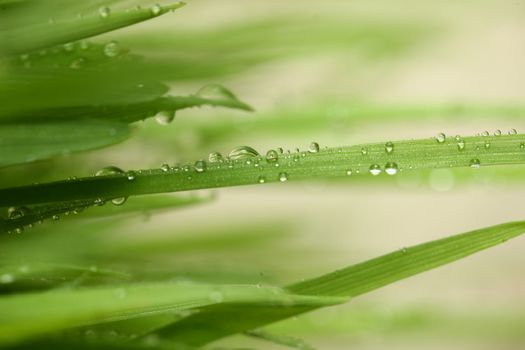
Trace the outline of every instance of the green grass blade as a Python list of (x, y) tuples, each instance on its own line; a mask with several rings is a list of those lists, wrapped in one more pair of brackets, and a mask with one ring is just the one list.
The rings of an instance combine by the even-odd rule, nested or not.
[[(290, 285), (286, 289), (298, 294), (345, 297), (356, 296), (417, 274), (460, 259), (479, 251), (496, 245), (525, 233), (525, 221), (502, 224), (473, 231), (426, 243), (397, 251), (320, 277)], [(212, 309), (189, 317), (165, 328), (160, 334), (178, 341), (194, 345), (202, 345), (227, 336), (259, 327), (306, 312), (314, 310), (317, 306), (284, 309), (282, 308), (264, 309), (242, 305), (219, 305)]]
[(89, 12), (84, 15), (81, 11), (91, 6), (75, 4), (70, 1), (58, 1), (56, 5), (43, 2), (33, 2), (29, 8), (22, 8), (11, 11), (1, 17), (4, 22), (0, 32), (0, 41), (3, 45), (0, 49), (0, 54), (5, 56), (21, 54), (94, 36), (151, 19), (182, 7), (184, 3), (179, 2), (159, 7), (137, 8), (128, 11), (124, 10), (114, 10), (103, 5), (98, 9)]
[(83, 178), (77, 180), (1, 189), (0, 194), (0, 206), (28, 205), (51, 202), (101, 198), (106, 199), (125, 197), (133, 195), (255, 184), (321, 178), (345, 177), (351, 174), (388, 173), (392, 174), (417, 169), (490, 166), (525, 163), (525, 137), (521, 134), (514, 135), (465, 137), (460, 139), (448, 138), (440, 144), (435, 138), (394, 142), (391, 151), (387, 151), (387, 143), (380, 143), (325, 149), (315, 152), (302, 152), (278, 155), (278, 160), (269, 160), (256, 156), (248, 158), (209, 163), (199, 162), (169, 171), (157, 169), (130, 172), (111, 176)]
[(0, 127), (0, 167), (26, 163), (62, 155), (104, 147), (121, 142), (130, 136), (130, 130), (127, 124), (115, 122), (86, 121), (82, 122), (60, 122), (40, 124), (8, 124)]
[(0, 344), (7, 344), (65, 329), (99, 323), (163, 313), (237, 302), (263, 306), (282, 305), (296, 306), (329, 305), (340, 302), (339, 298), (322, 298), (306, 296), (297, 296), (284, 292), (278, 288), (262, 288), (255, 286), (243, 285), (187, 285), (165, 284), (146, 284), (138, 285), (70, 290), (56, 290), (49, 292), (7, 296), (0, 297)]
[(303, 340), (292, 337), (281, 335), (274, 334), (261, 330), (252, 330), (244, 333), (251, 337), (264, 340), (280, 345), (286, 346), (292, 348), (303, 350), (316, 350), (312, 345), (306, 344)]

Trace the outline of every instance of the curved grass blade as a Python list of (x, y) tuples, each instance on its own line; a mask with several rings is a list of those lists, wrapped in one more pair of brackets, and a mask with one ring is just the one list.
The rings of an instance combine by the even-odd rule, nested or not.
[(118, 320), (128, 319), (169, 312), (208, 307), (235, 302), (264, 306), (280, 305), (299, 306), (312, 305), (323, 306), (341, 302), (340, 298), (331, 298), (303, 296), (296, 296), (276, 288), (260, 288), (256, 286), (242, 285), (186, 285), (164, 284), (145, 284), (114, 287), (94, 288), (74, 290), (56, 290), (44, 293), (33, 293), (0, 297), (0, 344), (10, 344), (70, 328)]
[[(437, 267), (460, 259), (477, 252), (502, 243), (525, 232), (525, 221), (502, 224), (457, 235), (407, 248), (322, 276), (290, 285), (286, 289), (294, 293), (308, 295), (347, 297), (356, 296)], [(196, 346), (200, 346), (224, 337), (253, 329), (306, 312), (314, 310), (318, 306), (293, 308), (276, 307), (263, 309), (239, 304), (220, 305), (189, 317), (164, 328), (159, 334), (170, 339)]]
[(264, 340), (280, 345), (286, 346), (292, 348), (303, 350), (316, 350), (312, 345), (306, 344), (303, 340), (283, 335), (278, 335), (274, 334), (261, 330), (251, 330), (244, 333), (251, 337)]
[(113, 10), (109, 7), (104, 6), (97, 10), (82, 14), (82, 7), (77, 5), (72, 7), (78, 13), (74, 14), (68, 7), (74, 3), (70, 1), (60, 1), (50, 5), (43, 2), (37, 2), (31, 6), (12, 11), (1, 18), (4, 23), (0, 31), (0, 41), (3, 45), (0, 49), (0, 55), (8, 56), (27, 53), (60, 44), (64, 44), (108, 32), (154, 18), (184, 6), (184, 3), (179, 2), (168, 5), (149, 8), (135, 8), (129, 11), (121, 10)]
[(312, 178), (325, 178), (342, 177), (355, 174), (385, 174), (392, 175), (411, 170), (435, 168), (472, 167), (488, 166), (525, 163), (525, 135), (514, 135), (466, 137), (457, 139), (449, 138), (439, 141), (435, 138), (332, 148), (320, 149), (316, 146), (308, 151), (279, 155), (277, 151), (273, 151), (265, 158), (252, 153), (242, 159), (238, 159), (208, 163), (201, 161), (168, 172), (158, 169), (131, 171), (123, 174), (100, 177), (83, 178), (71, 181), (62, 181), (36, 185), (0, 189), (0, 206), (10, 206), (29, 205), (43, 203), (101, 198), (107, 199), (154, 193), (184, 191), (197, 189), (300, 180)]
[(26, 124), (12, 124), (0, 126), (0, 167), (26, 163), (62, 155), (104, 147), (124, 141), (130, 136), (130, 128), (125, 123), (94, 121), (70, 122), (61, 122)]

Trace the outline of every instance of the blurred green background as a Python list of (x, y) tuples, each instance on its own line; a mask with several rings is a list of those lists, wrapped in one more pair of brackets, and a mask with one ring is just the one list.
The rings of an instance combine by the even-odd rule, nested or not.
[[(311, 140), (327, 146), (434, 136), (438, 132), (467, 135), (495, 129), (524, 131), (523, 110), (525, 95), (525, 2), (505, 0), (385, 1), (298, 1), (225, 1), (194, 0), (177, 13), (107, 35), (133, 51), (149, 57), (143, 68), (160, 70), (175, 94), (187, 94), (210, 82), (222, 83), (257, 109), (252, 113), (204, 108), (180, 112), (170, 126), (158, 125), (153, 119), (138, 123), (133, 139), (107, 149), (6, 170), (0, 175), (7, 186), (87, 175), (109, 164), (125, 169), (147, 168), (204, 158), (214, 150), (224, 154), (237, 145), (250, 145), (262, 153), (271, 148), (306, 149)], [(3, 253), (22, 262), (28, 252), (42, 260), (108, 269), (124, 275), (109, 275), (108, 284), (130, 274), (150, 278), (238, 283), (282, 284), (320, 274), (406, 246), (498, 223), (523, 219), (523, 166), (501, 169), (436, 170), (387, 178), (349, 178), (342, 181), (276, 184), (215, 190), (212, 200), (201, 205), (118, 220), (109, 225), (103, 221), (73, 221), (47, 222), (15, 240), (3, 240)], [(273, 325), (275, 331), (302, 338), (321, 349), (521, 349), (525, 348), (525, 280), (523, 272), (525, 241), (521, 239), (361, 297), (344, 306), (322, 310)], [(217, 343), (271, 349), (280, 347), (238, 336)], [(63, 283), (89, 284), (89, 273)], [(51, 252), (42, 248), (52, 243), (61, 248)], [(210, 197), (209, 191), (182, 196)]]

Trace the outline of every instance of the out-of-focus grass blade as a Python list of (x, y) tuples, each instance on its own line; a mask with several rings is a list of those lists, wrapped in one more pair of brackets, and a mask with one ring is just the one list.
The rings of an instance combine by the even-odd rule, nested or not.
[[(460, 259), (479, 251), (496, 245), (525, 233), (525, 221), (502, 224), (473, 231), (403, 249), (320, 277), (290, 285), (286, 289), (294, 293), (307, 295), (347, 297), (356, 296), (437, 267)], [(263, 310), (233, 304), (231, 305), (218, 305), (214, 308), (191, 316), (164, 328), (159, 334), (177, 341), (197, 346), (234, 334), (263, 326), (267, 324), (318, 308), (317, 306), (297, 308), (267, 308)]]
[(64, 122), (21, 124), (9, 124), (0, 126), (0, 167), (26, 163), (57, 156), (104, 147), (121, 142), (130, 136), (130, 130), (127, 124), (115, 122), (92, 121), (72, 122)]
[[(79, 6), (78, 2), (67, 0), (62, 0), (55, 3), (39, 1), (29, 2), (27, 6), (13, 8), (0, 18), (3, 23), (0, 27), (0, 55), (4, 56), (22, 54), (60, 44), (66, 43), (90, 37), (151, 19), (182, 7), (184, 4), (180, 2), (162, 6), (158, 5), (142, 9), (138, 7), (127, 10), (116, 10), (101, 3), (101, 7), (93, 10), (90, 5)], [(86, 8), (90, 11), (83, 13)]]
[[(184, 196), (163, 195), (159, 196), (150, 196), (142, 198), (132, 198), (128, 200), (124, 198), (114, 203), (103, 203), (96, 201), (88, 200), (60, 203), (38, 206), (12, 209), (8, 219), (0, 221), (0, 233), (11, 232), (17, 232), (21, 233), (25, 227), (30, 226), (43, 220), (51, 218), (57, 220), (64, 215), (79, 214), (79, 219), (113, 217), (119, 215), (127, 215), (140, 213), (149, 214), (163, 210), (169, 210), (191, 206), (208, 202), (214, 199), (214, 195), (206, 196)], [(125, 201), (126, 205), (122, 205)]]
[(144, 284), (113, 287), (72, 290), (56, 290), (49, 292), (7, 296), (0, 297), (0, 344), (8, 344), (70, 328), (115, 320), (127, 319), (161, 313), (208, 307), (235, 302), (264, 306), (318, 306), (331, 305), (341, 302), (341, 298), (333, 298), (302, 296), (295, 296), (280, 289), (245, 285), (187, 285), (165, 284)]
[(183, 191), (188, 190), (310, 179), (315, 178), (332, 178), (360, 174), (377, 175), (381, 174), (402, 176), (402, 172), (423, 169), (462, 167), (471, 167), (473, 171), (481, 166), (488, 166), (525, 163), (525, 137), (522, 133), (513, 135), (481, 136), (458, 138), (436, 138), (380, 143), (322, 149), (317, 145), (313, 144), (311, 150), (282, 155), (273, 149), (266, 158), (251, 151), (239, 158), (207, 163), (201, 160), (167, 172), (161, 169), (134, 171), (119, 174), (43, 184), (0, 189), (0, 206), (14, 206), (63, 201), (101, 198), (110, 199), (142, 194)]

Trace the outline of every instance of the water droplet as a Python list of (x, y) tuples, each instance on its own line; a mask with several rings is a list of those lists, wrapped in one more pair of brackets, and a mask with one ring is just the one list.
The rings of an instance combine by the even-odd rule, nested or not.
[(95, 176), (106, 176), (122, 174), (125, 172), (123, 170), (117, 167), (113, 166), (108, 166), (101, 169), (95, 173)]
[(278, 152), (272, 149), (270, 151), (269, 149), (267, 153), (266, 154), (266, 161), (269, 163), (274, 163), (279, 164), (275, 162), (277, 162), (279, 157)]
[(208, 157), (208, 161), (211, 163), (222, 163), (224, 159), (223, 158), (222, 154), (218, 152), (211, 152)]
[(443, 133), (438, 133), (436, 137), (436, 141), (439, 143), (444, 143), (446, 140), (446, 135)]
[(94, 200), (94, 205), (97, 206), (102, 206), (106, 203), (105, 202), (102, 198), (98, 198)]
[(74, 44), (72, 43), (67, 43), (63, 45), (63, 47), (66, 52), (70, 52), (74, 51)]
[(465, 149), (465, 141), (461, 139), (460, 138), (457, 142), (457, 147), (459, 151), (461, 151)]
[(234, 148), (229, 154), (229, 159), (234, 160), (250, 158), (259, 156), (259, 153), (254, 149), (248, 146), (241, 146)]
[(79, 46), (81, 50), (85, 50), (89, 49), (89, 42), (85, 40), (81, 40), (83, 41), (80, 41)]
[(163, 172), (167, 172), (171, 169), (170, 168), (169, 164), (165, 164), (167, 163), (163, 164), (162, 164), (160, 168)]
[(389, 162), (391, 163), (387, 163), (385, 167), (385, 172), (389, 175), (396, 175), (398, 172), (398, 165), (394, 162)]
[(7, 215), (8, 215), (8, 219), (12, 220), (21, 218), (28, 214), (31, 211), (26, 207), (9, 207)]
[(484, 137), (488, 137), (489, 136), (489, 132), (488, 131), (484, 131), (480, 134)]
[(479, 168), (480, 166), (480, 160), (478, 159), (471, 159), (470, 162), (470, 167), (473, 168)]
[(491, 144), (489, 143), (491, 142), (486, 141), (484, 144), (485, 149), (489, 149)]
[(104, 46), (103, 50), (104, 54), (108, 57), (116, 57), (120, 52), (121, 51), (119, 43), (115, 41), (111, 41)]
[(517, 130), (513, 128), (508, 131), (508, 135), (515, 135), (517, 134)]
[(224, 299), (224, 297), (222, 293), (218, 291), (212, 291), (214, 292), (210, 292), (208, 298), (209, 296), (209, 300), (213, 302), (218, 303), (222, 302)]
[(162, 9), (161, 5), (157, 4), (156, 4), (152, 6), (151, 9), (152, 14), (155, 16), (159, 15), (162, 11)]
[(494, 136), (501, 136), (502, 133), (501, 130), (497, 129), (499, 130), (497, 130), (494, 132)]
[(283, 172), (279, 174), (279, 181), (282, 182), (286, 182), (288, 179), (288, 174), (284, 172)]
[(171, 123), (174, 120), (176, 113), (174, 110), (163, 110), (165, 111), (160, 111), (156, 114), (155, 118), (156, 122), (160, 125), (167, 125)]
[(313, 153), (318, 153), (320, 149), (320, 147), (318, 143), (316, 142), (312, 142), (309, 147), (308, 150), (308, 152)]
[(207, 165), (205, 161), (203, 160), (199, 160), (194, 163), (194, 168), (196, 172), (201, 173), (205, 172), (207, 168)]
[(369, 173), (373, 175), (373, 176), (377, 176), (378, 175), (382, 172), (381, 167), (377, 164), (372, 164), (369, 169)]
[(368, 150), (367, 149), (363, 147), (361, 150), (361, 154), (363, 155), (367, 155), (368, 154)]
[(110, 16), (111, 12), (110, 8), (103, 6), (105, 7), (100, 7), (98, 11), (101, 18), (105, 18), (104, 19)]
[(349, 169), (346, 171), (346, 175), (351, 176), (353, 173), (351, 169)]
[(15, 279), (13, 275), (8, 273), (6, 273), (1, 275), (0, 276), (0, 283), (3, 284), (8, 284), (13, 283)]
[(77, 58), (72, 61), (71, 62), (69, 66), (72, 69), (79, 69), (83, 67), (81, 66), (84, 66), (86, 59), (82, 57), (78, 57), (80, 58)]
[(385, 150), (387, 154), (392, 154), (394, 150), (394, 144), (391, 142), (387, 142), (385, 145)]
[(59, 220), (60, 216), (59, 218), (59, 215), (53, 215), (52, 218), (52, 220), (56, 221)]
[(201, 88), (196, 94), (199, 97), (212, 100), (237, 100), (236, 96), (229, 90), (222, 86), (217, 84), (210, 84)]
[(118, 197), (120, 198), (115, 198), (111, 200), (112, 204), (116, 206), (118, 206), (122, 205), (127, 201), (127, 197)]
[(261, 184), (266, 182), (266, 178), (263, 176), (259, 176), (258, 181), (258, 183), (262, 183)]
[(284, 154), (284, 149), (282, 147), (278, 147), (277, 150), (278, 153), (283, 154)]
[(520, 143), (520, 149), (525, 149), (525, 143)]
[(129, 171), (127, 172), (126, 173), (126, 178), (130, 181), (131, 181), (135, 180), (136, 176), (136, 173), (133, 171)]

